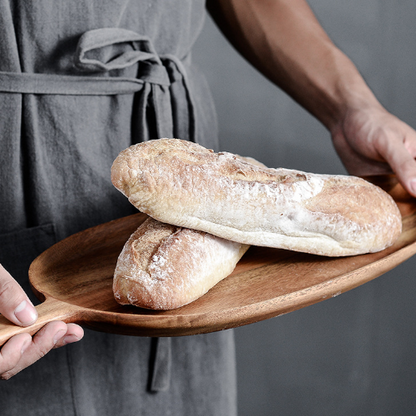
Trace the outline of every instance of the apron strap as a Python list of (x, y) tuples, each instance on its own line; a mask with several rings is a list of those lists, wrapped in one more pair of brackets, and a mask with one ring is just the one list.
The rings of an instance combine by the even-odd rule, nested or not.
[[(0, 72), (0, 92), (7, 93), (29, 94), (50, 95), (71, 95), (88, 96), (99, 95), (97, 96), (109, 95), (130, 94), (142, 90), (145, 82), (141, 79), (127, 78), (62, 75), (53, 74), (33, 73)], [(147, 78), (146, 82), (155, 83), (162, 85), (170, 85), (168, 80), (161, 81), (161, 77), (160, 70), (153, 70), (156, 77), (152, 77), (151, 70), (148, 70)]]
[(192, 93), (192, 91), (189, 87), (189, 81), (187, 77), (187, 73), (182, 62), (176, 57), (172, 55), (162, 55), (162, 60), (168, 72), (171, 82), (170, 86), (172, 101), (172, 112), (174, 120), (174, 124), (175, 128), (173, 137), (180, 138), (187, 138), (192, 141), (196, 142), (197, 126), (197, 121), (195, 103)]
[(152, 350), (152, 354), (149, 371), (149, 382), (148, 387), (151, 392), (167, 391), (170, 387), (171, 369), (171, 364), (172, 360), (171, 353), (171, 338), (165, 337), (160, 337), (158, 338), (153, 338), (151, 344)]
[[(151, 103), (155, 113), (157, 137), (176, 137), (196, 141), (195, 108), (185, 68), (181, 61), (172, 55), (160, 57), (156, 52), (149, 38), (123, 28), (103, 28), (85, 32), (80, 38), (74, 56), (74, 70), (84, 75), (65, 75), (55, 74), (0, 72), (0, 92), (26, 94), (69, 95), (112, 95), (141, 93), (145, 95), (139, 99)], [(133, 78), (114, 76), (119, 71), (128, 68), (136, 64), (138, 65), (137, 76)]]

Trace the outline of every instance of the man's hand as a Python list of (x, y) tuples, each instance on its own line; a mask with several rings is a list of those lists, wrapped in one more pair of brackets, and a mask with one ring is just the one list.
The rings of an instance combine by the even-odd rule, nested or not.
[(335, 148), (339, 156), (349, 173), (360, 176), (390, 173), (394, 172), (401, 183), (410, 194), (416, 197), (416, 131), (378, 105), (372, 107), (347, 110), (343, 121), (332, 129), (332, 137)]
[[(82, 328), (74, 324), (67, 324), (61, 321), (57, 321), (46, 324), (33, 338), (28, 334), (20, 334), (13, 337), (3, 346), (0, 352), (0, 378), (5, 380), (10, 378), (25, 368), (29, 366), (44, 356), (52, 349), (80, 340), (83, 336), (83, 332)], [(21, 326), (28, 326), (34, 323), (37, 318), (37, 314), (36, 310), (25, 293), (20, 286), (4, 268), (0, 264), (0, 313), (14, 324)]]

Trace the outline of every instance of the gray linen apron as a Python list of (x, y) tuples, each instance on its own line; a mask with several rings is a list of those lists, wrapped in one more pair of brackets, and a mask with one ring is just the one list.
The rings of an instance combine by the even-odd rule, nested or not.
[[(110, 183), (110, 166), (119, 152), (133, 143), (153, 138), (174, 137), (196, 141), (211, 148), (217, 149), (216, 119), (209, 92), (204, 80), (191, 61), (191, 48), (201, 29), (205, 17), (204, 0), (36, 0), (0, 0), (0, 214), (0, 261), (30, 294), (26, 271), (33, 258), (56, 241), (85, 228), (135, 212), (126, 199)], [(230, 416), (236, 413), (236, 402), (233, 336), (230, 331), (200, 336), (156, 339), (106, 334), (87, 330), (83, 341), (54, 351), (10, 380), (0, 382), (0, 414), (5, 416), (20, 415), (201, 415)]]

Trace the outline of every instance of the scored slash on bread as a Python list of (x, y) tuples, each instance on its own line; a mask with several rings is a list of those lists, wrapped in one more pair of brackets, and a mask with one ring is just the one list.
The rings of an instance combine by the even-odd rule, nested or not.
[(139, 307), (156, 310), (165, 310), (174, 309), (187, 304), (199, 298), (225, 277), (232, 273), (237, 263), (250, 246), (222, 239), (204, 232), (173, 226), (148, 218), (131, 236), (123, 248), (116, 265), (113, 282), (113, 290), (115, 298), (119, 304), (131, 304)]

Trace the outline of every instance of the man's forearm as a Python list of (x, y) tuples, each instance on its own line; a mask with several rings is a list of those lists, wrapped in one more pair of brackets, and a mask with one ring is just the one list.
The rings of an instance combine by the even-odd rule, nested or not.
[(291, 96), (330, 129), (341, 119), (348, 107), (364, 105), (366, 103), (377, 101), (351, 61), (331, 41), (304, 0), (208, 0), (208, 9), (221, 29), (237, 50), (268, 78)]

